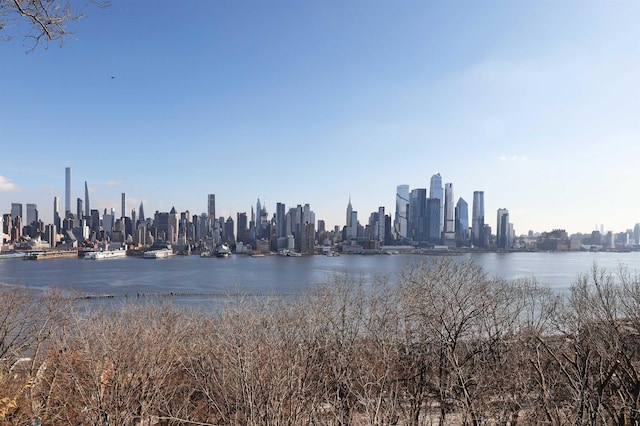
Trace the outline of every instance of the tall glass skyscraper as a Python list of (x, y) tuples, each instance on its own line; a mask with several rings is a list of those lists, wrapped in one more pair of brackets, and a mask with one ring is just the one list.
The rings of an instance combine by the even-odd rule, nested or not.
[(484, 217), (484, 191), (474, 191), (473, 197), (472, 214), (472, 241), (475, 246), (480, 247), (484, 247), (484, 224), (485, 226)]
[(459, 198), (455, 210), (455, 228), (456, 238), (459, 244), (464, 245), (464, 246), (468, 245), (469, 235), (469, 225), (468, 208), (468, 204), (463, 198)]
[(455, 239), (455, 232), (454, 209), (454, 198), (453, 187), (452, 183), (445, 183), (444, 216), (444, 230), (443, 237), (445, 244), (449, 243), (452, 244)]
[(438, 172), (431, 177), (430, 184), (429, 198), (436, 199), (440, 200), (440, 223), (438, 232), (441, 232), (444, 226), (444, 201), (442, 181), (441, 175)]
[(65, 218), (71, 213), (71, 209), (70, 211), (71, 205), (71, 168), (66, 166), (65, 171)]
[(407, 220), (409, 204), (409, 185), (404, 184), (397, 186), (396, 197), (396, 210), (394, 222), (394, 226), (397, 234), (400, 238), (408, 238), (408, 224)]

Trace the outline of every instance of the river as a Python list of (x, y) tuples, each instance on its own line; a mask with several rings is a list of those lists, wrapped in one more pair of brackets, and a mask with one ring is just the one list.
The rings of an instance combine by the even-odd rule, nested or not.
[[(110, 295), (120, 299), (154, 295), (170, 295), (195, 301), (236, 292), (264, 295), (300, 293), (321, 282), (329, 280), (333, 275), (345, 273), (357, 277), (386, 276), (393, 282), (405, 265), (427, 258), (420, 255), (345, 255), (337, 257), (316, 256), (300, 257), (267, 256), (257, 258), (241, 255), (234, 255), (227, 259), (203, 258), (196, 256), (176, 256), (167, 259), (149, 260), (131, 257), (107, 260), (91, 260), (71, 259), (28, 261), (9, 259), (0, 260), (0, 285), (19, 284), (42, 290), (53, 287), (75, 291), (83, 295)], [(623, 265), (633, 272), (640, 272), (640, 252), (622, 253), (563, 252), (553, 253), (481, 253), (458, 255), (455, 259), (473, 259), (491, 276), (509, 279), (532, 277), (555, 290), (565, 292), (580, 274), (588, 273), (594, 264), (612, 271)]]

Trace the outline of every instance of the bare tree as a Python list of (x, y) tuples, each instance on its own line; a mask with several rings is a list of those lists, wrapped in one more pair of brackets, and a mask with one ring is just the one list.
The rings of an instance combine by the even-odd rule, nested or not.
[(10, 40), (18, 34), (31, 41), (31, 51), (43, 42), (46, 46), (50, 41), (59, 41), (61, 46), (73, 32), (69, 27), (70, 24), (84, 17), (84, 10), (89, 6), (95, 6), (99, 8), (105, 8), (109, 6), (111, 0), (88, 0), (81, 10), (73, 9), (70, 0), (0, 0), (0, 40)]

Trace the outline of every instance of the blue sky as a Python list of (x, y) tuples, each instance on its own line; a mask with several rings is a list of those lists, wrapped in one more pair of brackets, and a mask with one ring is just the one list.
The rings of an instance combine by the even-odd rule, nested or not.
[(635, 191), (640, 178), (640, 83), (640, 2), (602, 1), (283, 1), (189, 1), (114, 1), (107, 10), (86, 9), (87, 17), (74, 24), (75, 38), (59, 48), (56, 42), (29, 53), (21, 37), (0, 44), (0, 210), (9, 212), (11, 202), (37, 203), (44, 221), (52, 220), (52, 197), (58, 194), (64, 207), (64, 167), (73, 167), (72, 198), (84, 198), (84, 180), (88, 181), (92, 208), (119, 208), (120, 192), (128, 193), (128, 212), (144, 200), (147, 215), (156, 210), (206, 211), (207, 193), (216, 193), (218, 216), (249, 210), (259, 196), (272, 215), (277, 201), (290, 206), (307, 203), (328, 226), (343, 225), (349, 195), (362, 223), (381, 205), (394, 215), (396, 186), (428, 187), (431, 175), (437, 172), (471, 205), (473, 190), (485, 191), (486, 222), (494, 227), (497, 208), (507, 208), (517, 233), (565, 228), (570, 232), (589, 232), (602, 223), (605, 230), (622, 231), (640, 221), (640, 200)]

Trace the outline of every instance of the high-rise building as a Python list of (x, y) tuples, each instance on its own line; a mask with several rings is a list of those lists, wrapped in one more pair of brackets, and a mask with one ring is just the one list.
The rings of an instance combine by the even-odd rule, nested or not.
[(300, 225), (300, 236), (295, 239), (300, 241), (299, 249), (301, 253), (310, 254), (314, 254), (315, 234), (314, 223), (306, 221)]
[[(121, 193), (121, 217), (126, 217), (126, 195), (123, 191), (123, 193)], [(177, 228), (176, 231), (177, 233)]]
[(473, 195), (472, 216), (472, 243), (478, 247), (485, 247), (485, 239), (484, 230), (485, 226), (484, 215), (484, 191), (474, 191)]
[(505, 208), (501, 208), (497, 210), (496, 244), (498, 248), (503, 249), (509, 248), (511, 245), (510, 238), (509, 225), (509, 211)]
[(397, 186), (396, 197), (396, 208), (394, 224), (396, 235), (400, 238), (408, 238), (408, 224), (407, 220), (409, 204), (409, 185), (404, 184)]
[(469, 235), (468, 203), (462, 198), (459, 198), (455, 210), (455, 227), (456, 239), (458, 244), (464, 246), (468, 245)]
[(91, 216), (91, 212), (89, 198), (89, 193), (87, 181), (85, 181), (85, 198), (84, 202), (85, 206), (85, 211), (84, 216), (89, 217)]
[(76, 219), (80, 220), (82, 219), (84, 210), (83, 209), (83, 201), (81, 198), (77, 198), (76, 218)]
[(286, 207), (284, 203), (278, 202), (276, 206), (276, 238), (287, 237), (286, 226)]
[(37, 205), (28, 203), (26, 206), (27, 211), (26, 220), (26, 225), (31, 225), (36, 222), (38, 221), (38, 216)]
[(65, 218), (68, 217), (71, 212), (71, 168), (66, 166), (65, 171)]
[(453, 245), (455, 240), (455, 219), (454, 214), (455, 212), (454, 203), (453, 183), (445, 183), (444, 205), (444, 226), (443, 239), (445, 244), (449, 245)]
[(56, 227), (57, 230), (61, 229), (61, 219), (59, 213), (59, 198), (56, 196), (54, 196), (53, 207), (53, 222)]
[(441, 222), (439, 226), (440, 227), (439, 232), (441, 232), (444, 226), (444, 199), (443, 192), (442, 179), (440, 173), (436, 173), (431, 177), (430, 181), (430, 185), (429, 198), (436, 199), (440, 199), (440, 218)]
[(353, 210), (351, 202), (351, 198), (349, 196), (349, 200), (346, 213), (346, 239), (355, 238), (358, 236), (358, 228), (357, 211)]
[(426, 201), (427, 233), (427, 241), (432, 244), (438, 244), (442, 241), (441, 228), (441, 216), (440, 218), (441, 210), (441, 200), (437, 198), (428, 198)]
[(246, 212), (237, 212), (237, 241), (242, 242), (246, 244), (250, 242), (250, 237), (248, 225), (249, 225), (248, 221), (248, 217)]
[(209, 220), (213, 223), (216, 219), (215, 197), (215, 194), (208, 194), (207, 207), (207, 213)]
[(18, 217), (24, 218), (23, 217), (23, 207), (21, 203), (11, 203), (11, 216), (14, 223), (16, 222)]
[(143, 221), (145, 221), (145, 217), (144, 212), (143, 202), (141, 200), (138, 212), (139, 214), (139, 218), (138, 220), (142, 222)]
[(426, 188), (415, 188), (410, 193), (410, 197), (408, 223), (409, 237), (415, 241), (428, 241), (427, 216), (427, 192)]

